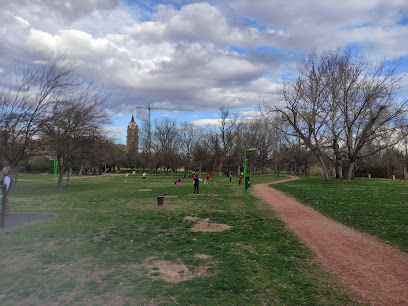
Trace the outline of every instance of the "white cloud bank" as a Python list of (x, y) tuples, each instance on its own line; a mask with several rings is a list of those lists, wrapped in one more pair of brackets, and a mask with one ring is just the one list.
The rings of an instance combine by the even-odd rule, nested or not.
[(45, 54), (65, 52), (70, 59), (82, 64), (84, 73), (101, 84), (111, 93), (110, 108), (112, 112), (126, 113), (136, 105), (145, 105), (149, 103), (157, 107), (181, 110), (198, 110), (213, 111), (222, 106), (232, 109), (256, 109), (260, 99), (272, 97), (286, 76), (295, 71), (298, 59), (312, 48), (342, 48), (351, 45), (362, 50), (374, 58), (389, 56), (408, 56), (408, 4), (405, 0), (375, 1), (300, 0), (296, 1), (272, 0), (248, 0), (199, 2), (193, 1), (164, 1), (132, 2), (115, 0), (15, 1), (0, 0), (0, 32), (2, 39), (0, 50), (0, 71), (7, 72), (16, 62), (36, 60)]

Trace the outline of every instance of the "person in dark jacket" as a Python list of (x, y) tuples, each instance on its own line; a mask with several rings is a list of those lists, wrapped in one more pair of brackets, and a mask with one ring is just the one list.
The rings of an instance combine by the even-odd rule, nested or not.
[(197, 194), (198, 196), (199, 192), (199, 179), (197, 175), (196, 174), (196, 173), (193, 174), (194, 186), (194, 194)]

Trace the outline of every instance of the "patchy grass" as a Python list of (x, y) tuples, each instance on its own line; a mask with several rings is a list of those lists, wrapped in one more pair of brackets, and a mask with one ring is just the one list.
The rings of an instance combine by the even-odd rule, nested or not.
[(401, 181), (359, 178), (352, 181), (335, 180), (327, 181), (322, 177), (314, 176), (305, 176), (300, 180), (283, 184), (273, 185), (274, 188), (281, 190), (296, 197), (300, 202), (309, 205), (325, 215), (356, 229), (375, 235), (384, 241), (398, 247), (408, 253), (408, 184)]
[[(136, 305), (150, 304), (171, 305), (175, 304), (216, 305), (348, 305), (357, 304), (330, 274), (323, 271), (315, 261), (312, 252), (305, 248), (294, 235), (287, 231), (284, 225), (267, 205), (255, 199), (244, 199), (243, 186), (239, 186), (236, 177), (232, 184), (224, 177), (216, 177), (212, 222), (229, 225), (230, 229), (220, 232), (191, 232), (199, 220), (208, 218), (211, 185), (200, 184), (200, 195), (194, 197), (192, 180), (179, 176), (182, 180), (180, 188), (171, 187), (176, 177), (162, 176), (148, 176), (146, 187), (139, 176), (130, 176), (126, 184), (122, 176), (103, 176), (71, 180), (71, 185), (57, 191), (53, 177), (45, 175), (21, 175), (20, 187), (10, 195), (11, 212), (53, 213), (58, 216), (54, 219), (0, 233), (0, 293), (0, 304), (129, 304)], [(189, 275), (188, 279), (177, 282), (165, 281), (162, 276), (166, 273), (157, 266), (158, 262), (178, 263), (183, 269), (176, 265), (175, 271), (178, 276)], [(252, 177), (251, 183), (265, 182), (280, 178), (265, 175)], [(156, 207), (157, 196), (168, 192), (162, 208)]]

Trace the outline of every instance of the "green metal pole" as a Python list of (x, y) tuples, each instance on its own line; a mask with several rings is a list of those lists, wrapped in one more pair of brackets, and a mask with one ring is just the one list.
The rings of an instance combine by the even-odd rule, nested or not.
[(247, 187), (246, 183), (247, 171), (247, 164), (246, 151), (248, 150), (244, 149), (244, 166), (243, 164), (244, 170), (244, 176), (245, 192), (245, 199), (247, 196)]

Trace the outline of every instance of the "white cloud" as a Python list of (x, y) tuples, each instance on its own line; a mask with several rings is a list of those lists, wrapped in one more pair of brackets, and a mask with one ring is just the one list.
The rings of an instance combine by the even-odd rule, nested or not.
[(242, 111), (238, 113), (240, 117), (244, 119), (248, 119), (259, 118), (261, 115), (262, 114), (258, 111)]
[(69, 58), (83, 65), (83, 71), (91, 78), (104, 86), (111, 94), (110, 107), (116, 115), (134, 113), (140, 114), (140, 119), (147, 116), (147, 110), (136, 109), (135, 105), (153, 105), (157, 107), (174, 109), (216, 111), (221, 105), (231, 109), (254, 109), (261, 99), (269, 99), (280, 87), (283, 79), (295, 71), (298, 59), (313, 47), (330, 48), (344, 47), (351, 44), (360, 46), (371, 57), (408, 55), (408, 41), (401, 38), (408, 37), (408, 26), (396, 23), (408, 14), (408, 5), (405, 0), (374, 1), (296, 0), (292, 1), (276, 0), (246, 0), (202, 2), (191, 1), (185, 6), (180, 1), (178, 7), (167, 5), (148, 6), (147, 2), (143, 4), (115, 0), (1, 1), (0, 32), (2, 36), (2, 45), (0, 49), (0, 67), (6, 73), (14, 61), (34, 61), (45, 54), (65, 52)]
[(160, 43), (164, 41), (187, 42), (191, 43), (200, 42), (208, 42), (212, 44), (223, 46), (236, 45), (240, 45), (249, 46), (255, 43), (266, 42), (265, 38), (256, 28), (246, 27), (242, 28), (229, 24), (220, 11), (215, 7), (206, 2), (184, 5), (179, 11), (172, 6), (159, 5), (155, 17), (157, 21), (148, 21), (129, 27), (125, 30), (130, 36), (137, 40), (150, 43)]
[(83, 18), (95, 11), (100, 10), (109, 10), (118, 6), (119, 2), (118, 0), (66, 0), (41, 1), (23, 0), (15, 1), (1, 0), (0, 3), (4, 10), (10, 10), (17, 12), (21, 16), (26, 19), (30, 18), (32, 20), (37, 24), (51, 20), (66, 23), (70, 23), (78, 19)]
[(116, 140), (117, 142), (121, 142), (123, 137), (126, 133), (126, 127), (121, 127), (107, 126), (102, 127), (102, 128), (106, 137)]
[(27, 28), (30, 26), (30, 23), (26, 20), (25, 19), (15, 15), (8, 11), (1, 11), (0, 14), (0, 28), (5, 28), (9, 31), (10, 31)]
[(191, 122), (193, 124), (197, 126), (208, 127), (214, 127), (222, 125), (220, 119), (198, 119), (200, 120), (195, 120)]

